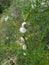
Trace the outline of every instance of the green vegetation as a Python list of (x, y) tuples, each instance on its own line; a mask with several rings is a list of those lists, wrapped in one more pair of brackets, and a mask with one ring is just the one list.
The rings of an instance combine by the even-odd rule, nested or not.
[[(0, 0), (0, 65), (49, 65), (49, 1), (47, 0)], [(24, 51), (19, 44), (21, 44), (20, 37), (23, 36), (22, 32), (21, 34), (19, 30), (21, 26), (22, 22), (26, 22), (27, 23), (26, 27), (27, 31), (25, 35), (26, 39), (26, 43), (25, 44), (27, 45), (27, 49)], [(7, 21), (5, 20), (6, 16), (8, 18)], [(23, 54), (25, 51), (26, 55), (23, 55)], [(9, 60), (12, 58), (13, 60)], [(14, 62), (12, 61), (14, 60)]]

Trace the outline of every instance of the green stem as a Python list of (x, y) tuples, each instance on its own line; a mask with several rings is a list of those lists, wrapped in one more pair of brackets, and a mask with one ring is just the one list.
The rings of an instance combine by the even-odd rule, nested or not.
[(25, 22), (28, 20), (33, 10), (30, 10), (30, 11), (27, 16), (25, 20)]

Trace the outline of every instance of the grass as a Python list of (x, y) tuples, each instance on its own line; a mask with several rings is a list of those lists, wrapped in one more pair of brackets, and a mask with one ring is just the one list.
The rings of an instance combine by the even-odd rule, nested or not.
[[(37, 3), (35, 9), (32, 9), (31, 6), (32, 2), (33, 4), (32, 0), (25, 1), (27, 0), (23, 1), (18, 1), (16, 0), (16, 3), (15, 0), (12, 1), (14, 2), (10, 5), (16, 8), (17, 9), (13, 11), (15, 12), (12, 12), (15, 16), (14, 17), (11, 15), (11, 9), (10, 11), (10, 7), (3, 12), (4, 13), (0, 15), (1, 19), (0, 17), (0, 65), (2, 65), (3, 62), (3, 65), (4, 65), (4, 62), (2, 61), (6, 60), (7, 62), (8, 59), (16, 56), (17, 60), (16, 59), (16, 63), (15, 65), (19, 64), (17, 65), (49, 65), (49, 9), (48, 5), (47, 8), (40, 7), (42, 6), (37, 2), (35, 3)], [(19, 45), (20, 41), (21, 40), (19, 40), (22, 35), (19, 31), (19, 29), (21, 25), (22, 22), (25, 22), (23, 21), (27, 22), (27, 30), (26, 37), (27, 39), (25, 44), (27, 45), (27, 50), (26, 51), (22, 50), (21, 46)], [(4, 19), (8, 14), (9, 18), (7, 22), (4, 21)], [(26, 56), (23, 55), (24, 51), (26, 54)], [(8, 39), (5, 38), (9, 37), (8, 38)], [(41, 11), (42, 10), (44, 11)], [(16, 12), (16, 15), (15, 13)]]

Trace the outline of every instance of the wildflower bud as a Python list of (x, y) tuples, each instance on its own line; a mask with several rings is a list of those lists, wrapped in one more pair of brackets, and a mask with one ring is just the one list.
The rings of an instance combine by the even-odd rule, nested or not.
[(26, 56), (26, 53), (24, 51), (23, 55)]
[(27, 48), (25, 44), (22, 46), (23, 51), (24, 50), (28, 49)]
[(26, 22), (23, 22), (22, 25), (23, 28), (26, 24)]
[(24, 27), (20, 27), (20, 32), (22, 33), (26, 33), (26, 29)]
[(25, 42), (25, 40), (22, 36), (21, 38), (21, 42)]

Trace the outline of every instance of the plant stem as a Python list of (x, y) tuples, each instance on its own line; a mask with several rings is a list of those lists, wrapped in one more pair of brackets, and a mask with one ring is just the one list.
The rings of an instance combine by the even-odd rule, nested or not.
[(30, 11), (27, 16), (25, 20), (25, 22), (28, 20), (33, 10), (30, 10)]

